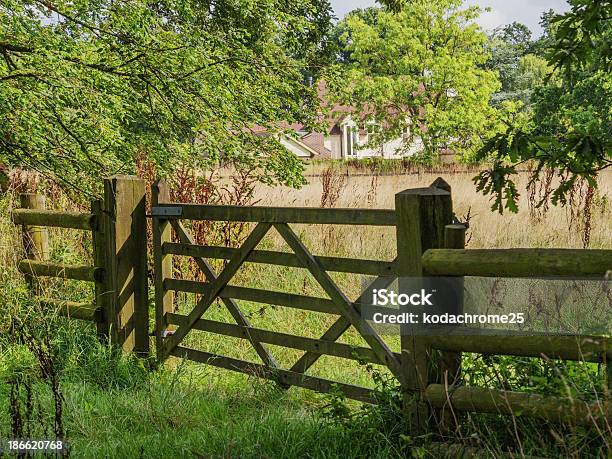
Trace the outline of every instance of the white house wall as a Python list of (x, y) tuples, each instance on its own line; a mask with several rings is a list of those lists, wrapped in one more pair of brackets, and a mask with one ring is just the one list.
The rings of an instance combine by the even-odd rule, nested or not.
[[(360, 142), (354, 148), (355, 155), (344, 158), (347, 159), (359, 159), (371, 157), (381, 157), (387, 159), (399, 159), (406, 156), (412, 156), (422, 150), (422, 143), (418, 137), (406, 151), (402, 151), (398, 154), (398, 149), (405, 148), (400, 138), (387, 142), (383, 146), (381, 155), (381, 148), (364, 148), (365, 140), (360, 138)], [(342, 144), (343, 136), (337, 135), (329, 135), (325, 137), (324, 146), (331, 151), (331, 159), (343, 159), (342, 150)]]
[(339, 135), (327, 135), (324, 141), (324, 145), (327, 149), (331, 151), (331, 159), (342, 159), (341, 136)]

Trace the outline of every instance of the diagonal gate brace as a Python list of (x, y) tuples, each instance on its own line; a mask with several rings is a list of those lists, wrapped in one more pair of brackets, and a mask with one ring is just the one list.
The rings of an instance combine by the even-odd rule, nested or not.
[(358, 331), (376, 354), (387, 366), (396, 377), (400, 378), (400, 363), (396, 357), (386, 344), (369, 324), (361, 319), (361, 315), (357, 309), (337, 286), (325, 270), (321, 267), (319, 263), (304, 245), (300, 239), (286, 223), (277, 223), (273, 225), (301, 262), (311, 273), (338, 308), (338, 312), (342, 314)]
[[(223, 302), (236, 322), (240, 325), (250, 328), (251, 326), (249, 321), (240, 310), (238, 306), (234, 300), (229, 298), (221, 298)], [(249, 340), (264, 363), (269, 366), (275, 368), (279, 368), (279, 365), (267, 348), (258, 341), (249, 336)], [(171, 220), (170, 222), (183, 244), (196, 244), (196, 242), (179, 220)], [(214, 282), (217, 278), (212, 267), (204, 258), (194, 256), (193, 258), (201, 271), (202, 271), (209, 282)]]
[(265, 235), (271, 227), (271, 223), (259, 223), (250, 234), (242, 245), (216, 279), (210, 283), (208, 292), (201, 299), (187, 317), (186, 321), (183, 325), (179, 326), (173, 334), (169, 336), (164, 344), (164, 359), (178, 346), (195, 324), (209, 307), (221, 291), (229, 282), (253, 250)]
[[(351, 322), (344, 316), (340, 316), (319, 339), (322, 340), (335, 342), (350, 328)], [(304, 373), (322, 356), (320, 354), (309, 351), (301, 356), (290, 369), (292, 371)], [(372, 289), (382, 289), (386, 288), (392, 283), (394, 279), (387, 276), (380, 276), (373, 281), (366, 290), (353, 304), (355, 308), (359, 308), (360, 303), (364, 300), (364, 296)]]

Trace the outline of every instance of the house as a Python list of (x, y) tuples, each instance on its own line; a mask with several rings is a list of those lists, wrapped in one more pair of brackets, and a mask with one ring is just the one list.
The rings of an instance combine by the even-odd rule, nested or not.
[(361, 122), (353, 117), (351, 108), (343, 111), (336, 111), (334, 117), (327, 120), (327, 127), (325, 132), (309, 132), (300, 125), (293, 126), (294, 134), (281, 136), (280, 143), (297, 156), (304, 159), (359, 159), (371, 157), (376, 157), (390, 159), (398, 159), (415, 154), (422, 150), (422, 144), (418, 136), (407, 150), (404, 144), (407, 138), (407, 133), (401, 138), (391, 140), (378, 147), (369, 146), (368, 142), (377, 125), (371, 122)]
[[(364, 117), (358, 117), (354, 107), (338, 105), (334, 105), (330, 110), (325, 120), (326, 127), (324, 132), (312, 132), (306, 129), (304, 125), (299, 124), (285, 125), (279, 126), (287, 133), (281, 135), (279, 139), (281, 144), (298, 157), (305, 160), (314, 159), (357, 159), (370, 158), (399, 159), (412, 156), (422, 152), (424, 148), (421, 138), (416, 134), (411, 140), (407, 129), (400, 137), (386, 142), (382, 145), (376, 146), (368, 145), (373, 133), (378, 129), (385, 129), (372, 121), (364, 121)], [(444, 149), (441, 153), (441, 160), (445, 163), (454, 162), (454, 154), (452, 150)], [(321, 100), (325, 103), (325, 84), (321, 82), (318, 89)], [(264, 133), (263, 129), (258, 126), (257, 133)]]

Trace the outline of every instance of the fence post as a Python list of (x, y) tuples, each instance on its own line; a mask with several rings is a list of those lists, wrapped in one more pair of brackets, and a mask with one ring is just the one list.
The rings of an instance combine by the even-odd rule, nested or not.
[[(408, 277), (421, 277), (423, 273), (421, 259), (423, 252), (430, 248), (442, 248), (444, 243), (444, 226), (452, 222), (452, 206), (450, 186), (439, 177), (429, 188), (409, 189), (395, 195), (395, 207), (397, 215), (396, 237), (397, 241), (397, 278)], [(407, 327), (403, 325), (401, 340), (401, 383), (404, 400), (404, 409), (411, 432), (418, 434), (426, 432), (429, 410), (422, 396), (430, 381), (431, 352), (423, 338), (407, 334)]]
[[(438, 375), (440, 379), (439, 383), (444, 385), (448, 393), (448, 388), (458, 383), (461, 376), (461, 352), (439, 351), (439, 367)], [(465, 249), (465, 242), (466, 226), (462, 224), (445, 225), (444, 242), (444, 248), (453, 249)], [(456, 415), (452, 412), (452, 407), (448, 406), (443, 408), (440, 414), (440, 428), (445, 432), (450, 432), (456, 428)], [(448, 312), (460, 315), (463, 311), (463, 293), (464, 279), (460, 278), (457, 285), (457, 292), (459, 296), (453, 310)]]
[[(27, 225), (23, 225), (22, 236), (25, 253), (27, 259), (41, 261), (45, 261), (49, 259), (49, 241), (48, 228), (41, 226)], [(46, 201), (44, 195), (35, 193), (28, 193), (26, 194), (20, 194), (20, 203), (22, 208), (40, 210), (46, 210)], [(36, 295), (42, 294), (43, 285), (41, 280), (36, 278), (30, 274), (25, 274), (25, 278), (32, 292)]]
[[(168, 221), (158, 217), (153, 219), (153, 241), (154, 263), (155, 299), (155, 328), (156, 350), (157, 359), (161, 362), (165, 359), (163, 344), (164, 334), (168, 327), (165, 314), (173, 311), (174, 293), (170, 290), (165, 289), (163, 280), (172, 277), (172, 255), (168, 254), (163, 254), (162, 250), (164, 242), (171, 242), (171, 227)], [(157, 180), (152, 186), (152, 206), (170, 202), (169, 188), (164, 180)]]
[(145, 357), (149, 351), (148, 326), (148, 301), (146, 231), (146, 202), (144, 180), (131, 176), (114, 176), (104, 180), (104, 199), (102, 225), (102, 231), (104, 235), (105, 301), (105, 312), (111, 341), (126, 350)]

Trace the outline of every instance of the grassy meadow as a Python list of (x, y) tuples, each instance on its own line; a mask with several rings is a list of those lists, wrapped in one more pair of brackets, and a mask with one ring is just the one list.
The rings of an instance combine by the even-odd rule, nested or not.
[[(379, 384), (390, 400), (377, 409), (295, 388), (283, 392), (272, 383), (194, 363), (172, 359), (161, 369), (152, 362), (125, 356), (97, 342), (93, 325), (71, 321), (42, 310), (30, 299), (24, 280), (14, 267), (21, 254), (20, 230), (10, 223), (9, 213), (18, 200), (10, 191), (0, 196), (0, 409), (0, 438), (13, 437), (15, 431), (32, 438), (50, 437), (61, 428), (75, 457), (443, 457), (433, 444), (443, 440), (484, 449), (491, 458), (512, 450), (515, 457), (607, 457), (612, 430), (547, 425), (539, 421), (490, 415), (467, 415), (459, 430), (442, 438), (433, 434), (418, 439), (403, 435), (395, 404), (397, 394), (384, 369), (365, 366), (353, 361), (324, 356), (312, 367), (310, 374), (369, 387)], [(572, 206), (529, 213), (526, 174), (520, 177), (519, 189), (522, 193), (519, 213), (491, 214), (489, 200), (476, 192), (471, 179), (473, 172), (399, 174), (395, 175), (308, 175), (309, 184), (299, 190), (257, 186), (254, 198), (258, 205), (393, 208), (394, 194), (408, 188), (427, 186), (440, 175), (452, 186), (454, 213), (462, 220), (469, 219), (468, 248), (526, 247), (583, 247), (587, 237), (590, 248), (612, 248), (612, 204), (612, 173), (601, 175), (599, 191), (591, 199), (591, 222), (585, 223), (582, 207), (585, 197), (577, 193)], [(537, 359), (467, 355), (462, 365), (467, 384), (590, 399), (602, 396), (605, 370), (593, 364), (544, 361)], [(295, 225), (294, 229), (314, 254), (392, 260), (396, 253), (394, 228), (376, 227)], [(310, 337), (319, 337), (337, 316), (238, 302), (255, 327)], [(246, 263), (231, 284), (315, 296), (325, 296), (306, 270)], [(257, 363), (257, 356), (247, 341), (195, 331), (189, 334), (184, 345)], [(68, 230), (52, 229), (50, 238), (52, 259), (68, 263), (88, 262), (91, 243), (87, 236)], [(72, 281), (54, 280), (46, 283), (49, 296), (80, 301), (92, 297), (89, 287)], [(361, 276), (331, 273), (350, 299), (358, 296), (362, 282)], [(268, 346), (281, 365), (288, 367), (300, 356), (300, 352), (275, 346)], [(289, 251), (279, 235), (271, 231), (258, 248)], [(176, 258), (174, 275), (188, 277), (193, 274), (193, 265), (188, 259)], [(219, 301), (204, 316), (212, 320), (233, 321)], [(187, 313), (195, 304), (194, 294), (179, 294), (176, 301), (180, 312)], [(51, 204), (61, 210), (74, 206), (60, 193), (54, 193)], [(354, 345), (366, 345), (356, 332), (350, 330), (339, 341)], [(52, 360), (51, 370), (41, 371), (41, 355)], [(399, 349), (398, 337), (385, 337), (394, 351)]]

